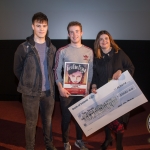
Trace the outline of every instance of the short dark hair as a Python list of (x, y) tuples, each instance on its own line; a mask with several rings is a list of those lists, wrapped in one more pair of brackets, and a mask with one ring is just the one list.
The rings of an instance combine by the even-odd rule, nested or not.
[(41, 12), (38, 12), (34, 14), (32, 18), (32, 23), (33, 25), (35, 20), (36, 20), (40, 22), (46, 21), (48, 24), (48, 19), (46, 15)]
[(79, 26), (82, 32), (82, 27), (81, 23), (76, 21), (73, 21), (69, 23), (67, 27), (68, 34), (69, 32), (69, 28), (72, 26)]

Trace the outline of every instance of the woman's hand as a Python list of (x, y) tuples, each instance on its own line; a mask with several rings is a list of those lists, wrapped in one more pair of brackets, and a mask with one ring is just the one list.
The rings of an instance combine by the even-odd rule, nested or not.
[(97, 85), (96, 84), (92, 84), (92, 87), (91, 92), (96, 94), (97, 92), (96, 93), (97, 88)]
[(112, 79), (117, 80), (119, 80), (117, 79), (121, 76), (122, 72), (123, 71), (120, 70), (116, 71), (113, 75)]

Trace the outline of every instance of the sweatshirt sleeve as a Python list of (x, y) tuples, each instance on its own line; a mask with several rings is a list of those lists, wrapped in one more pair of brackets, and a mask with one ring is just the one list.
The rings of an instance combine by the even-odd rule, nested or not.
[(91, 50), (90, 58), (89, 63), (89, 68), (88, 81), (90, 84), (92, 82), (93, 74), (93, 51)]
[(55, 63), (54, 71), (55, 73), (55, 82), (58, 83), (58, 82), (63, 83), (62, 73), (63, 61), (63, 57), (62, 50), (60, 49), (56, 52)]

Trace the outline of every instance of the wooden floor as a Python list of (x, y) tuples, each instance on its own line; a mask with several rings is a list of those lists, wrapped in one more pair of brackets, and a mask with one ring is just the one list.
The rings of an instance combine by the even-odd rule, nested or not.
[[(0, 150), (25, 150), (24, 146), (25, 146), (24, 130), (25, 124), (25, 119), (23, 110), (21, 102), (17, 101), (0, 101)], [(147, 129), (146, 122), (147, 118), (150, 113), (150, 103), (148, 102), (144, 104), (131, 111), (130, 122), (129, 120), (128, 128), (124, 135), (123, 143), (124, 147), (124, 150), (150, 150), (150, 134)], [(52, 124), (53, 128), (53, 134), (54, 144), (58, 150), (63, 150), (63, 145), (61, 137), (61, 114), (59, 102), (57, 101), (55, 104), (55, 108), (53, 116), (53, 120)], [(104, 139), (104, 133), (103, 129), (100, 129), (100, 130), (93, 134), (88, 137), (83, 137), (84, 141), (88, 142), (87, 143), (87, 147), (91, 150), (98, 150)], [(45, 150), (42, 132), (42, 129), (41, 120), (39, 116), (37, 127), (36, 141), (35, 146), (35, 150)], [(75, 130), (74, 121), (71, 122), (70, 142), (72, 146), (72, 150), (77, 150), (79, 149), (74, 146), (75, 138)], [(113, 146), (108, 147), (108, 150), (115, 150), (115, 142), (114, 140)]]

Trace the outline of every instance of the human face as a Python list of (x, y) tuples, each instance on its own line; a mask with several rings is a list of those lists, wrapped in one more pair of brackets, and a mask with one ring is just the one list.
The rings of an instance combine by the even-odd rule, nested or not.
[(72, 44), (81, 44), (81, 42), (82, 34), (83, 34), (80, 27), (78, 26), (70, 26), (69, 29), (69, 31), (68, 35), (70, 38)]
[(69, 75), (70, 79), (72, 82), (72, 83), (76, 83), (76, 84), (80, 82), (82, 78), (83, 74), (82, 76), (82, 73), (79, 71), (76, 72)]
[(34, 32), (34, 37), (37, 39), (45, 39), (45, 37), (47, 33), (48, 29), (48, 25), (47, 21), (40, 22), (36, 20), (35, 20), (33, 24), (32, 23), (32, 28)]
[(106, 34), (102, 34), (101, 36), (100, 34), (100, 39), (99, 43), (102, 50), (106, 51), (110, 50), (110, 40), (108, 35)]

